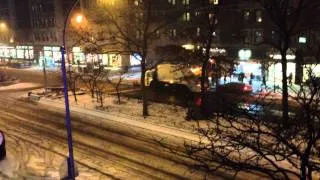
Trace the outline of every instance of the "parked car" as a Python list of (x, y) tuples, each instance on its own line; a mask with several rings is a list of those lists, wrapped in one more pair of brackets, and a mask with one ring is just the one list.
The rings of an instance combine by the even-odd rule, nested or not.
[(2, 160), (6, 157), (6, 153), (5, 140), (5, 136), (3, 132), (1, 130), (0, 133), (0, 160)]
[[(199, 94), (194, 97), (194, 102), (189, 104), (187, 115), (186, 119), (201, 119), (204, 117), (210, 117), (214, 113), (218, 112), (228, 114), (238, 113), (240, 109), (246, 110), (249, 108), (242, 104), (247, 104), (252, 105), (248, 101), (250, 98), (250, 94), (252, 91), (252, 86), (247, 84), (241, 83), (227, 83), (229, 84), (220, 85), (212, 91), (205, 93), (207, 94), (203, 97)], [(205, 107), (201, 111), (201, 106)]]
[(218, 85), (216, 88), (216, 92), (221, 93), (231, 93), (238, 94), (238, 93), (245, 94), (250, 93), (254, 90), (253, 89), (251, 85), (239, 82), (233, 82), (222, 85)]

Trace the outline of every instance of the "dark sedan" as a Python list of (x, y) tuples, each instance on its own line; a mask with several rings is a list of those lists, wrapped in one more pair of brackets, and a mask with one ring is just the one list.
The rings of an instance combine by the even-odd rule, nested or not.
[(230, 93), (237, 94), (239, 93), (244, 94), (251, 93), (253, 90), (252, 86), (248, 84), (237, 82), (233, 82), (231, 83), (220, 85), (217, 86), (216, 91), (218, 93)]
[[(217, 112), (229, 114), (237, 113), (239, 109), (245, 109), (241, 105), (247, 103), (250, 97), (252, 90), (252, 86), (247, 84), (233, 82), (235, 83), (230, 83), (222, 85), (217, 86), (217, 88), (211, 91), (206, 93), (202, 98), (200, 94), (196, 95), (193, 104), (189, 105), (188, 111), (186, 119), (202, 119), (204, 114), (206, 117), (210, 116), (214, 113)], [(203, 105), (203, 110), (200, 110), (201, 105)]]

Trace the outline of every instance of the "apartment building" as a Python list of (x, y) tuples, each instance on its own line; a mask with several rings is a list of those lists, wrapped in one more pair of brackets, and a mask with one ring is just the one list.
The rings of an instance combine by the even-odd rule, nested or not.
[[(154, 2), (160, 3), (162, 8), (155, 9), (153, 13), (158, 13), (158, 17), (165, 18), (168, 13), (176, 11), (176, 17), (173, 17), (174, 22), (170, 22), (168, 26), (157, 31), (150, 49), (171, 44), (180, 45), (189, 49), (196, 48), (201, 48), (206, 40), (206, 24), (202, 22), (208, 11), (210, 16), (215, 16), (214, 38), (212, 44), (212, 49), (214, 53), (218, 53), (239, 60), (241, 66), (239, 71), (248, 71), (254, 68), (259, 71), (262, 61), (270, 60), (270, 55), (278, 58), (279, 54), (272, 48), (264, 43), (266, 41), (277, 39), (273, 24), (268, 17), (269, 17), (260, 4), (252, 0), (208, 0), (208, 4), (204, 6), (200, 0), (158, 0)], [(39, 64), (45, 62), (53, 66), (61, 61), (60, 47), (62, 43), (62, 30), (67, 13), (76, 0), (0, 0), (0, 31), (2, 26), (10, 30), (10, 34), (1, 33), (0, 40), (3, 44), (0, 47), (0, 58), (5, 59), (10, 59), (27, 60)], [(108, 53), (96, 54), (86, 53), (79, 47), (75, 43), (74, 47), (68, 47), (68, 53), (67, 57), (74, 64), (79, 64), (84, 65), (88, 62), (101, 62), (107, 66), (114, 67), (125, 66), (136, 63), (135, 55), (131, 54), (119, 56), (117, 53)], [(93, 9), (100, 4), (109, 4), (116, 8), (125, 7), (133, 13), (127, 18), (131, 21), (126, 25), (137, 24), (143, 20), (145, 11), (141, 5), (144, 0), (80, 0), (81, 10)], [(299, 40), (308, 42), (309, 38), (307, 34), (298, 34), (292, 41), (292, 47), (299, 47), (304, 44), (299, 43)], [(310, 25), (310, 20), (319, 22), (316, 11), (312, 11), (305, 17), (305, 26)], [(131, 35), (137, 39), (141, 38), (141, 31), (137, 28), (132, 28)], [(157, 56), (153, 51), (149, 53), (149, 62), (157, 60)], [(293, 61), (295, 58), (294, 54), (290, 54), (289, 61)]]
[(61, 61), (61, 56), (60, 47), (62, 43), (62, 30), (67, 12), (76, 0), (8, 0), (6, 1), (2, 0), (0, 6), (0, 15), (3, 15), (3, 21), (10, 31), (12, 35), (6, 39), (0, 47), (0, 58), (5, 61), (9, 61), (27, 62), (30, 64), (41, 64), (45, 62), (49, 65), (53, 66)]

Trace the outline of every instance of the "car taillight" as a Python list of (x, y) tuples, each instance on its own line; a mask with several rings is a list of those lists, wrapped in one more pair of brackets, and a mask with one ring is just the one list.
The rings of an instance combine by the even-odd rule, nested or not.
[(197, 98), (195, 102), (196, 106), (199, 106), (197, 107), (201, 106), (202, 102), (202, 100), (200, 96), (199, 98)]
[(246, 91), (248, 91), (248, 87), (246, 86), (244, 86), (243, 90)]

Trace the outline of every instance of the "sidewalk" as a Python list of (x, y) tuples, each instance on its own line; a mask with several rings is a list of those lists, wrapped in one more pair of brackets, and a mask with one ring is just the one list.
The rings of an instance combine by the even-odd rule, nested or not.
[[(108, 112), (105, 112), (98, 110), (83, 108), (72, 105), (70, 107), (71, 112), (97, 117), (99, 118), (94, 119), (91, 120), (96, 122), (93, 123), (100, 124), (104, 124), (106, 120), (107, 121), (112, 121), (126, 125), (144, 129), (149, 130), (153, 132), (156, 132), (185, 139), (186, 140), (195, 141), (199, 141), (199, 135), (190, 131), (183, 129), (181, 129), (160, 124), (157, 124), (149, 122), (144, 122), (127, 118), (122, 117), (108, 114)], [(66, 108), (63, 102), (58, 102), (45, 99), (41, 99), (38, 103), (61, 109), (62, 109)]]

